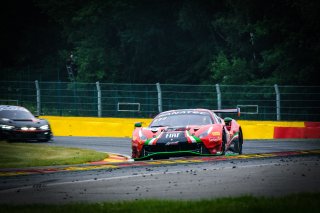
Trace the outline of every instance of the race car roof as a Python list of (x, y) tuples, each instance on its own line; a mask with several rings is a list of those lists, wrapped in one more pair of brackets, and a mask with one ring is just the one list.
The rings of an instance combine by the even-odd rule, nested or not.
[(10, 111), (27, 111), (27, 112), (29, 111), (25, 108), (20, 106), (6, 105), (0, 105), (0, 111), (5, 111), (3, 110)]

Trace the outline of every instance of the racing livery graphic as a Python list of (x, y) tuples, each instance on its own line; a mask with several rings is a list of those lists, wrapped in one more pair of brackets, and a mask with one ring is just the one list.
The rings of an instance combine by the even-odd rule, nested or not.
[(30, 111), (23, 107), (19, 106), (4, 105), (0, 105), (0, 139), (15, 140), (34, 140), (46, 142), (52, 139), (52, 132), (48, 121), (44, 119), (39, 119), (34, 116)]
[(216, 114), (223, 113), (238, 113), (240, 116), (240, 108), (236, 109), (213, 110), (203, 109), (184, 109), (167, 111), (161, 113), (156, 116), (148, 127), (142, 127), (142, 123), (136, 123), (132, 138), (132, 158), (136, 160), (143, 159), (151, 159), (164, 158), (174, 156), (201, 155), (224, 155), (226, 151), (231, 151), (237, 153), (242, 154), (243, 137), (241, 127), (234, 119), (227, 117), (223, 119)]

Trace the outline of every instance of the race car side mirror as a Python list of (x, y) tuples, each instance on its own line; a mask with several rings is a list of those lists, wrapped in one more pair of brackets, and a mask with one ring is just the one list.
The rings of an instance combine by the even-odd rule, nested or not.
[(230, 117), (225, 117), (224, 119), (225, 123), (228, 123), (232, 121), (232, 118)]
[(134, 127), (142, 127), (142, 123), (140, 122), (138, 122), (134, 124)]

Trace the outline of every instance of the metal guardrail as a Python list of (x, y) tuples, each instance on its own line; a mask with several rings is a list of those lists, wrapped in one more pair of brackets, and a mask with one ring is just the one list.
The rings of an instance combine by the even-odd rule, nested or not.
[(240, 107), (242, 112), (241, 119), (253, 120), (316, 121), (320, 121), (320, 86), (288, 86), (272, 85), (268, 86), (248, 85), (194, 85), (172, 84), (126, 84), (104, 83), (99, 82), (93, 83), (63, 82), (46, 82), (36, 81), (32, 82), (18, 81), (2, 81), (0, 85), (0, 104), (22, 105), (28, 108), (33, 112), (38, 115), (79, 116), (104, 117), (143, 117), (147, 118), (152, 117), (162, 111), (185, 108), (199, 108), (218, 109)]

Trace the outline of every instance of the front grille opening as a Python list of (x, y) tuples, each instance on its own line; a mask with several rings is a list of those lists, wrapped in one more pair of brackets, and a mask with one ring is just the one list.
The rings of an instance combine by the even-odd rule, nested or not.
[(146, 152), (150, 153), (159, 152), (172, 152), (185, 151), (189, 151), (200, 152), (202, 143), (182, 143), (184, 144), (172, 145), (163, 145), (165, 144), (157, 145), (148, 145), (144, 146)]

